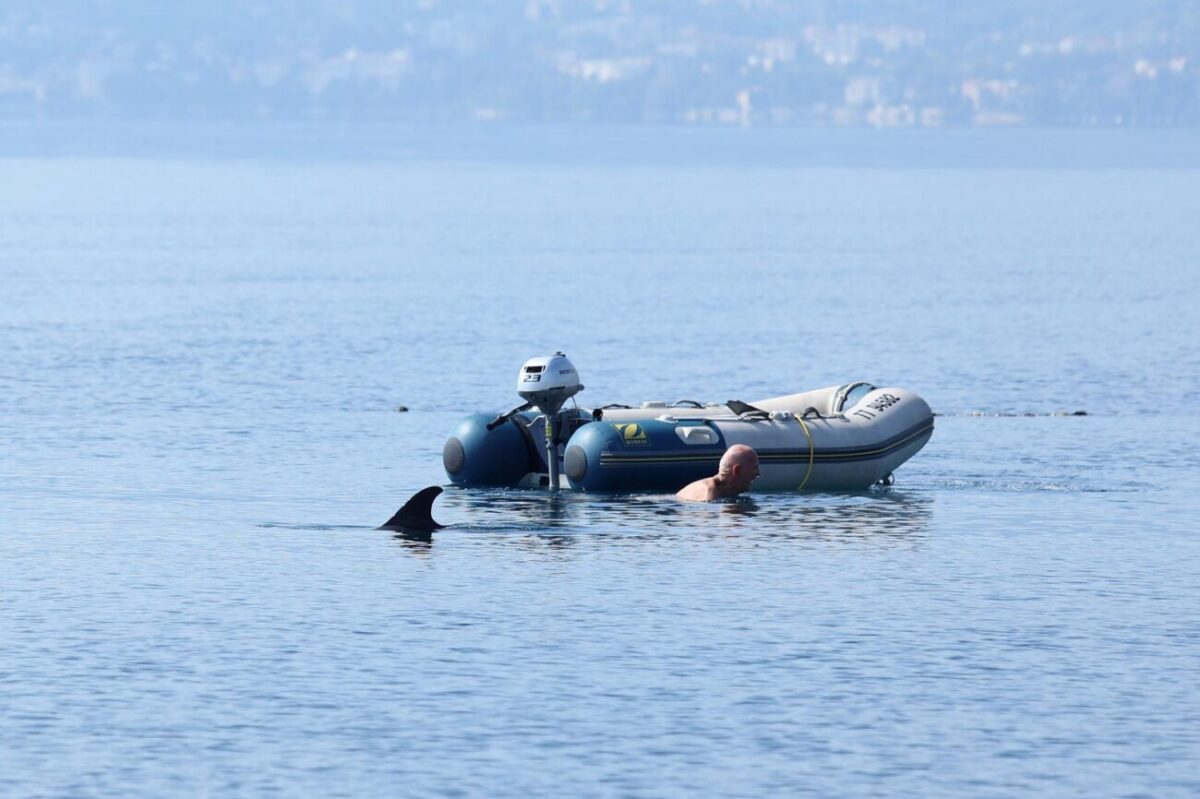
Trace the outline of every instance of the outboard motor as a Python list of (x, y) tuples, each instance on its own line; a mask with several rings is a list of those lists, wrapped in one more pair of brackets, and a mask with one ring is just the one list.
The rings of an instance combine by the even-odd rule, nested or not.
[(578, 372), (563, 352), (559, 351), (552, 356), (541, 356), (529, 359), (522, 367), (518, 376), (517, 392), (528, 405), (535, 407), (545, 416), (545, 432), (546, 460), (549, 472), (549, 488), (556, 491), (559, 486), (559, 460), (557, 454), (557, 432), (563, 430), (559, 416), (563, 403), (585, 388), (580, 382)]
[(551, 356), (541, 356), (529, 359), (522, 367), (518, 376), (517, 393), (528, 403), (547, 415), (557, 415), (565, 401), (584, 389), (577, 372), (570, 360), (560, 351)]
[[(512, 486), (526, 483), (532, 477), (549, 472), (548, 487), (556, 490), (559, 485), (559, 469), (558, 446), (581, 424), (591, 417), (575, 411), (563, 412), (563, 404), (583, 389), (577, 370), (562, 351), (553, 355), (531, 358), (521, 367), (517, 380), (517, 392), (525, 403), (497, 416), (477, 414), (461, 421), (446, 442), (443, 451), (443, 464), (450, 479), (457, 484)], [(536, 444), (541, 432), (536, 429), (539, 423), (545, 424), (545, 448)], [(537, 417), (532, 408), (542, 415)]]

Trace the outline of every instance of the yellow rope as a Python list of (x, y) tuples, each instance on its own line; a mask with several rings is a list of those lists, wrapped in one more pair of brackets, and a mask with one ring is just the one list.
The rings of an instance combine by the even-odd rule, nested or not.
[(813, 437), (806, 423), (801, 415), (796, 415), (795, 418), (799, 422), (807, 437), (809, 448), (809, 454), (808, 467), (804, 479), (797, 489), (798, 491), (804, 489), (812, 474), (814, 463), (814, 444)]

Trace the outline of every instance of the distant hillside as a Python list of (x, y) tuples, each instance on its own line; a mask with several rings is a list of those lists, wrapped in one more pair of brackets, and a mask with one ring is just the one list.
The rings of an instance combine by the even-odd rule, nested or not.
[(721, 0), (461, 2), (434, 0), (328, 0), (300, 4), (278, 0), (217, 0), (183, 5), (152, 0), (8, 0), (0, 10), (0, 117), (12, 119), (94, 117), (236, 118), (356, 117), (441, 122), (484, 120), (721, 125), (819, 125), (925, 127), (988, 125), (1187, 126), (1200, 124), (1200, 2), (993, 2), (983, 6), (951, 0), (854, 1)]

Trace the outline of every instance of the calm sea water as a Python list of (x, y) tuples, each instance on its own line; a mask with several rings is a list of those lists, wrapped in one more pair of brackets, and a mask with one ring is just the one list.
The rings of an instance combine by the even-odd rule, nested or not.
[[(542, 133), (545, 149), (514, 133), (506, 150), (478, 131), (445, 145), (382, 129), (348, 143), (233, 129), (208, 148), (194, 131), (178, 131), (186, 146), (58, 131), (9, 131), (0, 173), (0, 794), (7, 796), (530, 796), (1192, 796), (1200, 792), (1200, 546), (1197, 537), (1200, 158), (1176, 135), (1020, 134), (938, 139), (710, 134)], [(585, 405), (658, 399), (748, 399), (860, 379), (917, 390), (940, 414), (933, 439), (888, 489), (856, 494), (753, 495), (736, 503), (684, 506), (667, 497), (448, 490), (434, 510), (446, 528), (426, 544), (372, 529), (419, 487), (441, 482), (440, 446), (459, 416), (516, 405), (515, 374), (525, 358), (563, 348), (582, 371)]]

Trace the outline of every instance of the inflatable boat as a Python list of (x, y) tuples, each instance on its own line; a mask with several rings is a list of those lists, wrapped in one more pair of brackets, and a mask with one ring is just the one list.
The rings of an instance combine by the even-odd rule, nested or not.
[(575, 407), (563, 410), (563, 404), (583, 389), (573, 366), (563, 353), (527, 361), (518, 378), (518, 392), (526, 403), (504, 414), (468, 416), (455, 427), (443, 448), (443, 463), (451, 482), (462, 485), (567, 488), (577, 490), (674, 492), (693, 481), (716, 474), (721, 455), (733, 444), (750, 445), (759, 454), (760, 474), (753, 491), (826, 490), (861, 490), (880, 483), (890, 485), (895, 470), (920, 450), (933, 434), (933, 415), (927, 403), (912, 391), (896, 387), (878, 387), (862, 381), (748, 402), (646, 402), (637, 407), (612, 404), (591, 410)]

